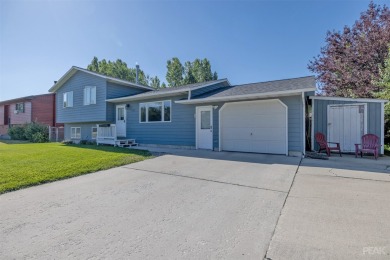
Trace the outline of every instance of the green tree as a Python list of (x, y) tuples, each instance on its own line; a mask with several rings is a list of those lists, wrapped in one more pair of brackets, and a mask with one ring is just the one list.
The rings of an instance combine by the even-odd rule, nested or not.
[(160, 81), (158, 77), (156, 75), (155, 77), (151, 77), (150, 80), (150, 86), (155, 89), (159, 89), (160, 87)]
[[(383, 99), (390, 100), (390, 44), (388, 50), (388, 55), (384, 63), (384, 66), (379, 68), (380, 79), (376, 84), (381, 90), (380, 92), (376, 94), (376, 97), (379, 98)], [(390, 141), (390, 103), (386, 103), (385, 106), (385, 133), (387, 142)]]
[(173, 87), (188, 84), (204, 82), (212, 80), (217, 80), (218, 76), (217, 72), (212, 72), (211, 68), (211, 64), (209, 60), (205, 58), (203, 60), (199, 59), (196, 59), (192, 62), (188, 61), (184, 63), (184, 67), (181, 63), (179, 59), (175, 57), (167, 62), (167, 69), (168, 69), (166, 78), (168, 82), (169, 86)]
[[(87, 67), (88, 70), (100, 73), (109, 76), (118, 78), (129, 81), (135, 83), (136, 79), (136, 68), (129, 68), (126, 63), (119, 59), (115, 61), (106, 60), (104, 59), (100, 61), (97, 57), (94, 57), (91, 62)], [(152, 77), (152, 78), (148, 75), (142, 70), (140, 68), (139, 73), (139, 84), (145, 85), (149, 85), (149, 81), (154, 78), (154, 83), (159, 82), (158, 76)]]
[(167, 61), (167, 68), (166, 79), (168, 83), (169, 87), (175, 87), (179, 86), (183, 84), (183, 78), (184, 68), (180, 61), (177, 57), (175, 57), (170, 60)]
[(164, 81), (163, 83), (162, 83), (160, 88), (167, 88), (166, 84), (165, 83)]

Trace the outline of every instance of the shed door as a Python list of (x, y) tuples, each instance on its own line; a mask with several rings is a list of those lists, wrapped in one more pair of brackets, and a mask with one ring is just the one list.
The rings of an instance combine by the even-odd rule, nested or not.
[(355, 152), (355, 144), (361, 143), (361, 138), (365, 133), (365, 104), (359, 105), (328, 105), (328, 113), (327, 142), (336, 142), (340, 143), (341, 151), (344, 152)]
[(278, 100), (264, 100), (262, 101), (254, 101), (230, 103), (225, 104), (220, 112), (221, 132), (220, 140), (221, 150), (232, 151), (280, 154), (287, 155), (287, 107)]

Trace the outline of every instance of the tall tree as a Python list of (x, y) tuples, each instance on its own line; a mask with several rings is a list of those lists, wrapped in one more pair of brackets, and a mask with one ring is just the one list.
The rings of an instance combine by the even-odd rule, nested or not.
[(150, 80), (150, 86), (155, 89), (159, 89), (160, 87), (160, 81), (158, 77), (156, 75), (155, 77), (151, 77)]
[[(376, 94), (376, 97), (388, 100), (390, 100), (390, 43), (389, 45), (388, 52), (388, 56), (384, 63), (384, 67), (380, 67), (380, 79), (376, 82), (377, 86), (381, 88), (380, 92)], [(390, 139), (390, 103), (386, 103), (385, 106), (385, 132), (386, 142), (387, 144)]]
[[(97, 57), (94, 57), (91, 62), (87, 67), (88, 70), (100, 73), (109, 76), (118, 78), (129, 81), (135, 83), (136, 79), (136, 68), (129, 68), (126, 63), (119, 59), (115, 61), (106, 60), (104, 59), (100, 61)], [(140, 69), (139, 72), (139, 83), (143, 85), (149, 85), (149, 81), (153, 79), (155, 83), (160, 80), (156, 77), (158, 76), (150, 78), (144, 71)]]
[(313, 72), (317, 74), (320, 89), (327, 95), (332, 96), (357, 97), (371, 97), (381, 89), (374, 83), (380, 78), (379, 68), (384, 66), (384, 62), (387, 56), (388, 52), (387, 44), (390, 44), (390, 9), (385, 5), (383, 6), (377, 5), (371, 2), (367, 10), (361, 13), (360, 18), (354, 23), (352, 27), (345, 26), (343, 32), (335, 31), (328, 31), (326, 38), (326, 46), (322, 48), (320, 54), (309, 62), (308, 68)]
[(169, 87), (176, 87), (182, 85), (183, 81), (183, 78), (184, 68), (182, 64), (178, 58), (176, 57), (175, 57), (170, 60), (167, 61), (167, 68), (166, 79), (168, 83)]
[(200, 59), (196, 59), (192, 62), (189, 61), (185, 62), (183, 66), (178, 58), (174, 58), (167, 62), (167, 68), (168, 70), (167, 75), (167, 79), (169, 86), (173, 86), (173, 87), (186, 84), (198, 83), (218, 79), (217, 71), (213, 73), (211, 69), (211, 65), (210, 61), (206, 58), (202, 60)]

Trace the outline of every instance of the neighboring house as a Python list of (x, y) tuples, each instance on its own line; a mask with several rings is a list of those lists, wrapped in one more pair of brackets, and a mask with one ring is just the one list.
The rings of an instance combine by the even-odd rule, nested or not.
[(266, 153), (292, 155), (302, 155), (305, 150), (305, 122), (308, 95), (314, 95), (315, 87), (315, 80), (314, 76), (239, 85), (231, 85), (227, 79), (218, 80), (172, 88), (156, 90), (134, 83), (106, 76), (77, 67), (73, 67), (48, 91), (56, 93), (56, 103), (57, 123), (65, 123), (65, 139), (77, 141), (84, 139), (104, 139), (111, 136), (114, 141), (119, 138), (128, 139), (135, 139), (138, 144), (149, 146), (163, 146), (184, 148)]
[(0, 136), (8, 135), (7, 134), (9, 126), (16, 125), (20, 125), (32, 122), (36, 122), (50, 126), (55, 126), (55, 94), (49, 92), (48, 94), (29, 96), (0, 102)]

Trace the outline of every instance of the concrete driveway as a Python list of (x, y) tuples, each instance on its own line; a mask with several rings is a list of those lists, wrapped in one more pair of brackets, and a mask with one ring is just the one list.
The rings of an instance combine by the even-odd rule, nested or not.
[(286, 198), (297, 170), (300, 158), (280, 156), (232, 153), (222, 153), (199, 151), (182, 151), (177, 155), (165, 155), (149, 160), (109, 170), (0, 195), (0, 254), (2, 259), (26, 258), (49, 259), (75, 258), (80, 259), (92, 258), (131, 259), (261, 259), (265, 256)]
[(390, 259), (390, 157), (380, 158), (376, 161), (370, 157), (362, 159), (347, 155), (341, 157), (333, 156), (327, 161), (307, 158), (303, 159), (283, 209), (267, 253), (265, 258), (274, 260), (279, 259)]

